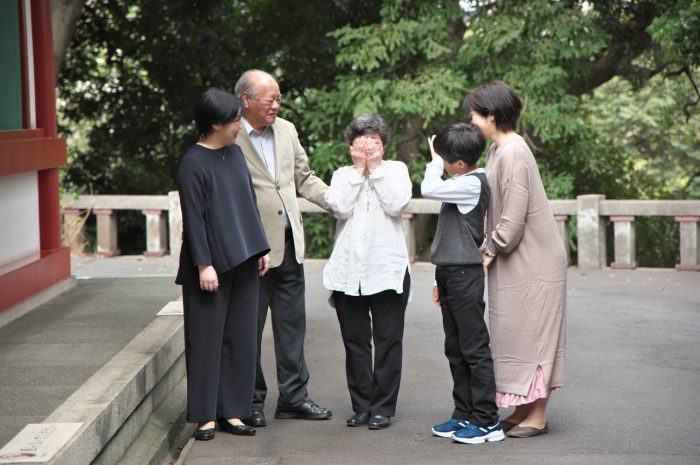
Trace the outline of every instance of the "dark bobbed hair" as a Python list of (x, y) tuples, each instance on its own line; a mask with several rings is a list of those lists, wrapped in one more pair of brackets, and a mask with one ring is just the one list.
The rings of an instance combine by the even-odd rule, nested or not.
[(355, 117), (345, 130), (345, 136), (347, 144), (352, 146), (354, 139), (368, 133), (376, 133), (379, 135), (384, 147), (388, 146), (389, 138), (388, 126), (381, 116), (368, 113), (364, 113)]
[(518, 95), (504, 81), (496, 80), (483, 85), (466, 96), (463, 105), (463, 109), (467, 112), (475, 111), (486, 118), (490, 114), (494, 115), (496, 128), (502, 131), (514, 131), (522, 108), (522, 104)]
[(454, 163), (460, 160), (464, 162), (469, 166), (477, 163), (486, 146), (485, 140), (479, 129), (475, 126), (469, 123), (462, 122), (451, 125), (441, 130), (436, 136), (433, 141), (433, 148), (437, 154), (449, 163)]
[(242, 104), (240, 99), (227, 91), (215, 88), (208, 88), (200, 97), (194, 108), (194, 117), (197, 128), (198, 134), (200, 138), (208, 136), (213, 130), (213, 124), (226, 124), (235, 120), (239, 115), (242, 108)]

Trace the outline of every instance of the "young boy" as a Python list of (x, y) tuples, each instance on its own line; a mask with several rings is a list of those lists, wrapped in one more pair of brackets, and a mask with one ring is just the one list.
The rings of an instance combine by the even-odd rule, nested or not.
[[(459, 123), (448, 127), (429, 139), (432, 160), (427, 166), (421, 188), (423, 197), (442, 201), (435, 238), (431, 247), (431, 262), (436, 265), (433, 301), (441, 307), (445, 334), (445, 351), (453, 379), (453, 396), (455, 407), (450, 419), (432, 427), (432, 434), (442, 437), (449, 437), (458, 442), (474, 444), (504, 440), (505, 436), (500, 426), (495, 398), (496, 391), (488, 331), (484, 319), (484, 273), (480, 248), (484, 240), (484, 218), (489, 200), (490, 189), (483, 169), (477, 169), (477, 162), (485, 147), (485, 142), (478, 128), (466, 123)], [(453, 176), (442, 181), (443, 170)]]

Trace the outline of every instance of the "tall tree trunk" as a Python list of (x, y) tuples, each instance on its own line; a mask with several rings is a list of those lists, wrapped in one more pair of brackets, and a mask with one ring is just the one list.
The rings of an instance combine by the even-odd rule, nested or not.
[(54, 57), (54, 77), (56, 81), (60, 73), (64, 58), (79, 19), (85, 5), (85, 0), (52, 0), (52, 33)]
[(409, 165), (414, 156), (421, 153), (420, 147), (423, 142), (423, 127), (424, 119), (418, 116), (406, 121), (400, 123), (396, 130), (402, 137), (403, 141), (397, 147), (397, 159)]

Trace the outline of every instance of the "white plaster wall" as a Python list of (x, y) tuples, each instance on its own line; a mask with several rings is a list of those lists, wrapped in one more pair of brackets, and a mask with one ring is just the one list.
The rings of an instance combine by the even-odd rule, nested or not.
[(0, 176), (0, 266), (40, 251), (39, 216), (38, 182), (36, 172), (30, 172), (6, 176)]

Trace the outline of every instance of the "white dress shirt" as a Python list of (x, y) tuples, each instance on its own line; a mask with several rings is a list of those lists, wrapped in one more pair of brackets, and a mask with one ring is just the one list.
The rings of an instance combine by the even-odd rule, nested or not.
[(275, 159), (274, 136), (272, 127), (270, 126), (265, 127), (261, 133), (254, 129), (245, 118), (241, 118), (241, 122), (244, 129), (248, 135), (253, 145), (265, 164), (273, 180), (276, 180), (275, 163)]
[[(469, 213), (478, 203), (481, 192), (481, 183), (478, 178), (464, 174), (460, 175), (455, 175), (443, 181), (442, 177), (444, 170), (444, 160), (440, 157), (436, 155), (426, 167), (424, 178), (421, 185), (421, 193), (423, 197), (449, 203), (456, 204), (460, 213), (465, 214)], [(485, 173), (484, 169), (478, 168), (469, 173)]]
[(387, 290), (403, 293), (404, 276), (410, 265), (401, 215), (412, 197), (412, 186), (406, 165), (401, 162), (384, 160), (369, 176), (362, 176), (351, 166), (340, 168), (334, 174), (325, 198), (338, 218), (336, 237), (333, 251), (324, 269), (323, 276), (324, 287), (331, 291), (339, 291), (352, 296), (375, 294)]

